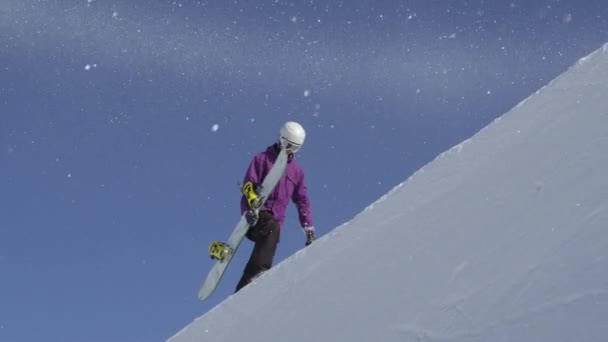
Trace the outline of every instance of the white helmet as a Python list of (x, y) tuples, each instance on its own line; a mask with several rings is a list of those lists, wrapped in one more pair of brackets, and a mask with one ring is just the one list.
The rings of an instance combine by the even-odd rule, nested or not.
[(289, 152), (294, 153), (303, 145), (305, 138), (306, 134), (304, 129), (301, 125), (296, 122), (288, 121), (290, 122), (286, 122), (280, 130), (280, 138), (279, 140), (283, 148)]

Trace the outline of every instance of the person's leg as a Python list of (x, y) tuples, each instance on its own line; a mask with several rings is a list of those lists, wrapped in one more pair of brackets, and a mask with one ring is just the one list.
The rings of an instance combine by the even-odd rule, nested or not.
[[(273, 260), (279, 240), (280, 232), (279, 225), (272, 215), (268, 214), (271, 217), (260, 217), (260, 221), (254, 228), (258, 228), (269, 233), (265, 237), (261, 237), (257, 239), (250, 257), (242, 276), (236, 288), (236, 292), (248, 284), (259, 274), (271, 268), (273, 263)], [(261, 225), (260, 228), (256, 226)]]

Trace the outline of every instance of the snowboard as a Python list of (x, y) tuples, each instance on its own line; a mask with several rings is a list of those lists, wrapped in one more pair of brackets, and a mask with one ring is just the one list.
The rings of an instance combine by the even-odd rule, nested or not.
[[(214, 241), (209, 245), (209, 255), (215, 261), (212, 267), (199, 290), (198, 297), (201, 301), (209, 297), (215, 290), (247, 232), (249, 228), (245, 214), (243, 214), (230, 235), (226, 242)], [(275, 188), (286, 169), (288, 158), (287, 152), (283, 149), (281, 149), (272, 167), (264, 179), (260, 187), (254, 191), (252, 184), (249, 183), (244, 185), (241, 190), (250, 206), (257, 214), (262, 207), (265, 201)]]

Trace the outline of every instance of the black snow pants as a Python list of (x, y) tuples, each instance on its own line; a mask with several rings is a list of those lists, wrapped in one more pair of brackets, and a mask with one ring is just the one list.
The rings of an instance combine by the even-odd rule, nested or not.
[(247, 238), (255, 242), (255, 244), (248, 262), (245, 268), (242, 276), (236, 288), (236, 292), (251, 282), (256, 276), (265, 271), (269, 270), (272, 266), (274, 257), (279, 240), (280, 234), (280, 226), (270, 211), (260, 211), (259, 218), (255, 226), (251, 226), (247, 234)]

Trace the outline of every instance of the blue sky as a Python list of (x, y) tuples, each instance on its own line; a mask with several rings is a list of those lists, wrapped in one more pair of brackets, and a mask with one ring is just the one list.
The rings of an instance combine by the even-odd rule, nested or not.
[[(602, 1), (434, 1), (267, 1), (263, 2), (141, 1), (31, 1), (3, 0), (0, 6), (0, 298), (0, 340), (13, 341), (141, 341), (162, 340), (227, 297), (232, 292), (252, 247), (245, 243), (213, 298), (201, 303), (195, 294), (211, 264), (206, 251), (209, 241), (226, 238), (239, 217), (239, 193), (237, 187), (252, 156), (276, 140), (280, 125), (287, 120), (299, 121), (308, 130), (307, 142), (297, 157), (305, 169), (318, 235), (323, 235), (349, 219), (444, 150), (464, 140), (608, 40), (608, 6)], [(283, 260), (304, 245), (292, 206), (285, 223), (276, 261)]]

